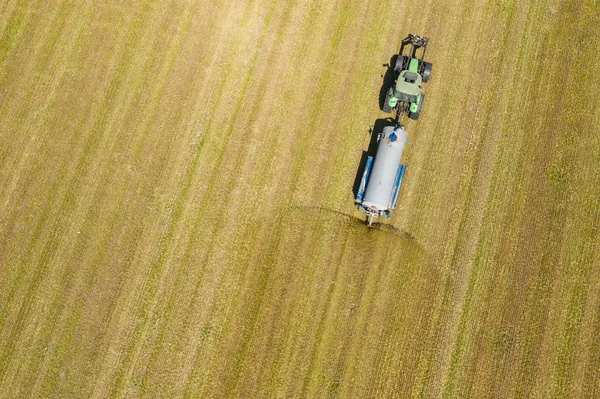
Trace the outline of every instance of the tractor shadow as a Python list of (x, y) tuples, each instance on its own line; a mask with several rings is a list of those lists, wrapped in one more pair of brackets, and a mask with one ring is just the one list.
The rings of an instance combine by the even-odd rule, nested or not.
[(379, 96), (379, 106), (380, 110), (383, 110), (384, 103), (387, 92), (390, 86), (392, 85), (395, 77), (394, 67), (399, 54), (396, 54), (391, 57), (389, 64), (383, 64), (382, 66), (387, 68), (385, 73), (383, 76), (382, 87), (381, 85)]
[(379, 134), (383, 132), (384, 127), (394, 125), (394, 120), (391, 118), (387, 118), (385, 119), (377, 119), (375, 122), (373, 127), (369, 129), (370, 135), (371, 135), (367, 151), (363, 151), (361, 157), (356, 173), (354, 182), (352, 187), (352, 191), (354, 198), (356, 198), (361, 181), (364, 169), (366, 165), (367, 160), (369, 156), (375, 156), (377, 151), (378, 145), (377, 139)]
[(381, 85), (379, 96), (379, 107), (382, 111), (387, 91), (392, 84), (395, 78), (395, 74), (394, 67), (399, 54), (403, 54), (405, 48), (408, 44), (405, 38), (401, 43), (398, 53), (393, 55), (390, 59), (390, 63), (381, 65), (387, 68), (385, 73), (383, 76), (382, 87)]

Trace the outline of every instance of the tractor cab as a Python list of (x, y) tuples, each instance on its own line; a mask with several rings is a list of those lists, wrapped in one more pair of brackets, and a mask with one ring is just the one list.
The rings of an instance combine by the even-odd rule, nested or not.
[(411, 72), (410, 70), (403, 70), (398, 77), (394, 85), (391, 86), (386, 97), (388, 108), (393, 109), (402, 104), (406, 108), (408, 112), (416, 113), (420, 110), (423, 94), (421, 89), (422, 79), (421, 75), (415, 72)]
[(396, 81), (395, 87), (395, 91), (399, 94), (404, 94), (404, 97), (410, 97), (410, 99), (404, 100), (412, 102), (421, 92), (422, 78), (420, 74), (407, 70), (403, 70)]

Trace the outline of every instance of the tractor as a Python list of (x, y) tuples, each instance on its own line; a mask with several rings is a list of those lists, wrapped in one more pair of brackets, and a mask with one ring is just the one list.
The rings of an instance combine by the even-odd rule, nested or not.
[[(430, 77), (432, 68), (432, 64), (424, 61), (427, 46), (429, 39), (425, 37), (417, 35), (410, 34), (402, 42), (394, 67), (394, 81), (387, 91), (382, 109), (384, 112), (391, 113), (395, 108), (398, 119), (401, 114), (406, 113), (408, 117), (414, 120), (418, 120), (420, 115), (425, 96), (421, 87), (422, 83), (427, 83)], [(407, 54), (403, 55), (405, 48), (409, 48)], [(416, 54), (421, 48), (420, 57)]]

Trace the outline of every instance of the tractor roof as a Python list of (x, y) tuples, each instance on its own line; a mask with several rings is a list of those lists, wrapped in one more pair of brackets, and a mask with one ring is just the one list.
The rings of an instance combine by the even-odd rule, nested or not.
[(397, 80), (396, 85), (396, 91), (412, 96), (417, 96), (421, 91), (420, 87), (422, 83), (422, 78), (420, 74), (404, 70), (400, 74)]
[(420, 84), (422, 80), (421, 76), (417, 73), (406, 70), (401, 73), (399, 77), (399, 81), (401, 79), (407, 82), (412, 83), (416, 83), (418, 82)]

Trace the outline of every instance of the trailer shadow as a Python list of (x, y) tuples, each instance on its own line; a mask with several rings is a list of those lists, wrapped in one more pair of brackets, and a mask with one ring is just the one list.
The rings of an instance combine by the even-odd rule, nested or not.
[(352, 191), (354, 198), (356, 198), (360, 185), (364, 169), (366, 165), (367, 160), (369, 156), (375, 156), (378, 147), (378, 143), (377, 139), (379, 134), (383, 132), (384, 127), (394, 125), (394, 121), (391, 117), (386, 119), (377, 119), (375, 122), (373, 127), (369, 129), (370, 133), (370, 138), (369, 145), (367, 150), (362, 152), (361, 158), (357, 169), (354, 182), (352, 187)]

